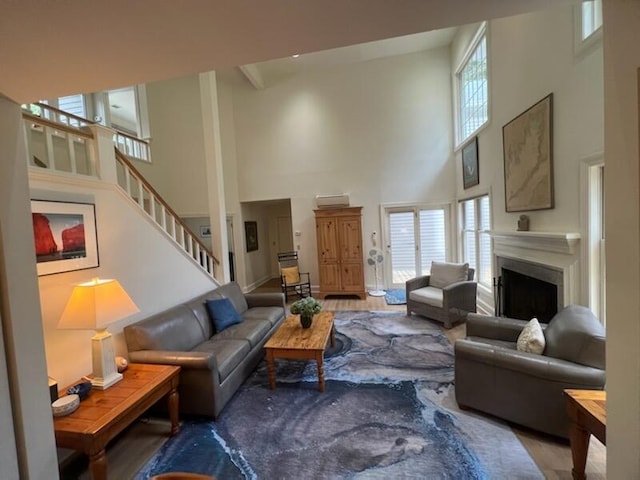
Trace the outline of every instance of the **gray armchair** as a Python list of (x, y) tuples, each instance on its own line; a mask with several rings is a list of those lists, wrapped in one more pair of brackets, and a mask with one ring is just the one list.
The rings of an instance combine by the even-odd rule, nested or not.
[(473, 281), (475, 270), (466, 264), (459, 264), (432, 262), (431, 275), (417, 277), (406, 282), (407, 315), (414, 313), (444, 323), (444, 327), (450, 329), (454, 324), (464, 322), (469, 312), (476, 312), (476, 305), (477, 283)]
[(565, 308), (554, 316), (548, 325), (542, 324), (546, 345), (543, 355), (516, 351), (517, 338), (527, 321), (473, 314), (469, 314), (467, 320), (467, 338), (455, 341), (455, 391), (457, 402), (461, 408), (472, 408), (553, 435), (568, 438), (569, 426), (564, 389), (582, 389), (603, 390), (605, 383), (605, 331), (598, 319), (585, 307), (574, 305)]

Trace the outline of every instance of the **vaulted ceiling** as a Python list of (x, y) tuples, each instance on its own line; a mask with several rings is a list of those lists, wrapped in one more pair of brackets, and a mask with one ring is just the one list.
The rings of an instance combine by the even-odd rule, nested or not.
[(237, 0), (1, 0), (0, 5), (0, 93), (20, 102), (84, 92), (108, 89), (285, 57), (297, 53), (307, 53), (476, 22), (487, 19), (513, 15), (573, 1), (568, 0)]

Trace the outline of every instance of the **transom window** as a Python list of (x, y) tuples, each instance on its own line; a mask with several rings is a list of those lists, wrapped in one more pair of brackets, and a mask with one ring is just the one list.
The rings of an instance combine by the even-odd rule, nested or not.
[(602, 0), (584, 0), (581, 5), (581, 39), (584, 41), (597, 31), (602, 25)]
[(469, 138), (488, 121), (488, 86), (487, 63), (487, 43), (485, 26), (483, 25), (470, 49), (469, 53), (456, 74), (458, 91), (458, 144), (462, 144), (465, 140)]
[(489, 232), (491, 227), (491, 220), (489, 196), (486, 195), (472, 199), (466, 200), (460, 202), (461, 214), (462, 261), (469, 263), (469, 267), (476, 269), (476, 278), (478, 283), (490, 289), (492, 278), (492, 261), (491, 240)]

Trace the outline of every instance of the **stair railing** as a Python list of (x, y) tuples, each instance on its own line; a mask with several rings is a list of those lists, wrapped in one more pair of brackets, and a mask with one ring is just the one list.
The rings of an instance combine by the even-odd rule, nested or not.
[(214, 267), (220, 263), (208, 247), (204, 245), (196, 235), (164, 200), (132, 164), (127, 157), (116, 147), (115, 152), (118, 174), (118, 184), (131, 199), (172, 239), (192, 258), (196, 261), (206, 273), (215, 278)]
[(141, 161), (151, 162), (151, 153), (149, 143), (146, 141), (118, 130), (117, 129), (114, 138), (114, 143), (119, 150), (126, 155)]

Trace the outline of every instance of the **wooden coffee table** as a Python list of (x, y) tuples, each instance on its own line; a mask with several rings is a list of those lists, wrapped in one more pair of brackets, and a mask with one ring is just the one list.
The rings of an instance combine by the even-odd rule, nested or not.
[(106, 390), (92, 390), (88, 397), (80, 403), (79, 408), (68, 416), (54, 418), (54, 429), (57, 446), (81, 451), (89, 456), (91, 477), (96, 480), (107, 480), (107, 463), (105, 451), (107, 443), (135, 420), (162, 397), (167, 395), (172, 436), (179, 432), (178, 409), (178, 387), (180, 367), (164, 365), (130, 364), (123, 374), (123, 379)]
[(567, 410), (571, 421), (570, 428), (570, 440), (573, 463), (572, 475), (574, 480), (585, 480), (585, 471), (590, 435), (594, 435), (606, 446), (606, 392), (598, 390), (584, 390), (566, 389), (565, 393), (567, 397)]
[(324, 392), (325, 383), (324, 379), (323, 358), (329, 337), (331, 337), (331, 345), (335, 345), (335, 337), (333, 321), (334, 317), (333, 312), (321, 312), (314, 316), (313, 322), (310, 328), (304, 329), (300, 323), (299, 315), (292, 315), (286, 318), (279, 328), (265, 344), (268, 371), (270, 387), (273, 391), (276, 385), (275, 358), (300, 359), (316, 360), (318, 369), (318, 384), (320, 392)]

